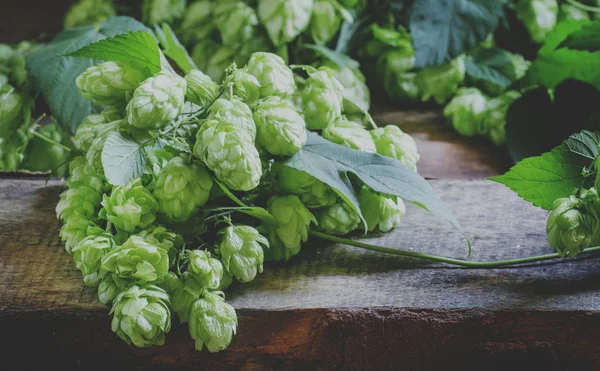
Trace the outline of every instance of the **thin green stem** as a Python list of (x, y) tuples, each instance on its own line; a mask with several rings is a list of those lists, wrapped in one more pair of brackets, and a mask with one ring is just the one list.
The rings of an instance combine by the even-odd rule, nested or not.
[(72, 149), (58, 142), (39, 133), (34, 130), (30, 130), (30, 132), (34, 135), (47, 142), (60, 147), (69, 152), (72, 152)]
[(566, 1), (575, 7), (576, 7), (582, 10), (592, 12), (600, 13), (600, 7), (589, 6), (581, 3), (579, 1), (573, 0), (568, 0)]
[[(422, 253), (403, 250), (380, 246), (329, 235), (321, 232), (311, 231), (310, 234), (315, 237), (324, 240), (348, 245), (382, 253), (393, 254), (393, 255), (410, 257), (425, 260), (439, 262), (470, 268), (491, 268), (515, 265), (557, 259), (562, 257), (556, 253), (520, 258), (487, 262), (474, 262)], [(592, 247), (584, 250), (583, 253), (600, 252), (600, 247)]]

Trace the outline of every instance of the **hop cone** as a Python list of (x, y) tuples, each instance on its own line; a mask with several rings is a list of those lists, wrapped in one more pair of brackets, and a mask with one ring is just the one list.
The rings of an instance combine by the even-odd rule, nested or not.
[(521, 94), (516, 91), (509, 91), (495, 98), (490, 99), (487, 104), (483, 117), (482, 123), (483, 127), (481, 131), (496, 145), (499, 146), (505, 144), (507, 115), (508, 110), (514, 101), (519, 98)]
[(488, 99), (481, 91), (476, 88), (462, 88), (457, 91), (456, 95), (446, 106), (443, 111), (444, 116), (448, 119), (457, 132), (464, 136), (474, 136), (481, 133), (480, 129), (483, 125), (483, 118), (487, 107)]
[(136, 236), (141, 237), (146, 242), (152, 245), (160, 248), (164, 250), (168, 253), (170, 265), (174, 265), (175, 261), (176, 253), (183, 247), (184, 243), (183, 237), (178, 234), (169, 231), (165, 228), (161, 226), (153, 226), (136, 234)]
[(192, 306), (190, 314), (189, 330), (191, 336), (195, 341), (195, 349), (202, 350), (205, 345), (209, 352), (214, 353), (226, 349), (231, 342), (232, 338), (236, 331), (237, 323), (237, 317), (234, 308), (225, 302), (222, 292), (209, 292), (205, 290), (201, 299), (195, 301)]
[(101, 304), (106, 305), (112, 303), (121, 291), (121, 289), (114, 279), (111, 274), (105, 274), (102, 278), (98, 287), (98, 297)]
[(283, 156), (291, 156), (295, 154), (305, 145), (307, 140), (306, 125), (302, 116), (296, 112), (291, 103), (277, 96), (273, 96), (260, 101), (257, 104), (254, 108), (254, 121), (256, 124), (258, 132), (257, 139), (257, 144), (271, 154)]
[(344, 89), (340, 82), (335, 79), (329, 69), (321, 69), (310, 75), (306, 82), (302, 95), (304, 104), (304, 112), (307, 128), (311, 130), (320, 130), (325, 128), (337, 119), (341, 117), (343, 104), (343, 94)]
[(210, 252), (203, 250), (191, 250), (188, 256), (189, 259), (187, 272), (189, 276), (202, 286), (212, 290), (215, 290), (219, 288), (221, 279), (223, 275), (223, 265), (219, 260), (212, 258)]
[(237, 279), (243, 283), (250, 282), (256, 277), (257, 273), (262, 273), (264, 258), (263, 247), (268, 248), (269, 244), (267, 239), (261, 235), (255, 228), (248, 226), (230, 226), (223, 231), (219, 246), (219, 252), (222, 258), (224, 267), (228, 271)]
[(189, 322), (191, 310), (194, 302), (199, 299), (203, 288), (196, 280), (190, 277), (187, 277), (182, 280), (181, 279), (171, 294), (172, 310), (176, 313), (181, 323), (185, 323)]
[(80, 0), (72, 6), (65, 15), (64, 24), (65, 29), (88, 25), (95, 25), (101, 23), (106, 19), (117, 14), (116, 13), (113, 4), (111, 0)]
[(269, 241), (277, 251), (278, 247), (284, 247), (286, 250), (285, 254), (286, 260), (300, 251), (301, 244), (307, 240), (311, 221), (317, 223), (313, 214), (309, 211), (298, 197), (293, 195), (279, 197), (275, 196), (270, 198), (268, 202), (268, 210), (278, 223), (278, 227), (271, 227), (270, 236)]
[(359, 215), (346, 203), (341, 201), (329, 207), (319, 211), (318, 218), (318, 228), (324, 232), (333, 235), (345, 235), (355, 230), (361, 222)]
[(307, 173), (284, 165), (279, 171), (278, 176), (278, 183), (281, 190), (285, 193), (297, 195), (306, 206), (310, 208), (316, 208), (330, 206), (336, 202), (337, 196), (335, 192), (327, 185)]
[(374, 192), (369, 187), (363, 186), (360, 191), (359, 200), (360, 207), (364, 218), (366, 220), (369, 232), (371, 232), (377, 229), (382, 232), (387, 232), (398, 226), (402, 219), (406, 211), (405, 206), (402, 200), (396, 197), (381, 195)]
[(85, 154), (89, 149), (96, 138), (104, 138), (117, 129), (119, 121), (109, 122), (104, 114), (91, 114), (78, 127), (75, 135), (72, 140), (76, 148)]
[(252, 104), (256, 102), (260, 97), (260, 93), (261, 85), (255, 76), (249, 73), (248, 73), (246, 69), (238, 69), (233, 72), (231, 79), (231, 83), (233, 84), (233, 91), (234, 95), (239, 97), (241, 100), (247, 104)]
[(551, 247), (555, 249), (560, 256), (574, 256), (580, 254), (583, 249), (590, 246), (592, 239), (592, 226), (593, 220), (584, 210), (582, 202), (575, 196), (558, 199), (554, 202), (553, 209), (549, 216), (547, 225), (548, 241)]
[(104, 195), (102, 202), (103, 207), (100, 216), (111, 222), (118, 228), (127, 232), (134, 232), (136, 228), (145, 228), (154, 223), (158, 209), (158, 203), (154, 197), (142, 184), (140, 178), (136, 178), (126, 185), (115, 187), (110, 196)]
[(89, 234), (87, 232), (89, 227), (95, 227), (95, 224), (87, 218), (83, 216), (77, 212), (74, 212), (65, 222), (61, 228), (60, 233), (61, 240), (65, 243), (65, 248), (68, 253), (71, 254), (74, 247)]
[[(361, 109), (368, 112), (370, 108), (370, 92), (368, 87), (366, 84), (366, 79), (365, 77), (357, 66), (350, 65), (343, 68), (332, 62), (329, 62), (324, 65), (331, 70), (333, 75), (342, 85), (344, 89), (342, 94), (345, 99), (352, 102)], [(344, 103), (343, 111), (346, 113), (356, 113), (356, 109)]]
[[(51, 171), (56, 177), (63, 177), (67, 170), (67, 164), (71, 154), (69, 150), (60, 145), (49, 142), (38, 137), (31, 139), (26, 149), (22, 167), (35, 172), (44, 172)], [(49, 138), (55, 142), (61, 144), (69, 144), (68, 134), (53, 123), (42, 127), (39, 132), (43, 136)]]
[(170, 303), (168, 294), (162, 289), (154, 285), (147, 285), (139, 286), (135, 285), (120, 293), (115, 300), (112, 309), (110, 313), (114, 315), (112, 322), (112, 331), (129, 344), (133, 344), (138, 347), (148, 347), (154, 345), (163, 345), (165, 341), (165, 333), (169, 333), (171, 326), (171, 314), (169, 308)]
[(313, 0), (258, 0), (258, 15), (262, 23), (265, 27), (273, 44), (277, 46), (291, 42), (308, 27), (311, 18), (313, 7)]
[(82, 217), (89, 220), (96, 215), (96, 211), (101, 202), (101, 194), (95, 190), (85, 186), (67, 189), (60, 196), (60, 200), (56, 207), (57, 217), (64, 221), (69, 220), (72, 216), (77, 214)]
[(375, 144), (371, 135), (362, 125), (342, 118), (337, 120), (332, 124), (323, 130), (322, 136), (332, 142), (365, 152), (376, 152)]
[(371, 131), (371, 134), (376, 145), (377, 153), (383, 156), (391, 157), (396, 159), (409, 168), (416, 171), (418, 162), (420, 158), (414, 139), (409, 135), (403, 132), (396, 126), (388, 125), (388, 126)]
[(143, 81), (145, 77), (143, 73), (137, 70), (117, 62), (103, 62), (105, 63), (90, 67), (76, 78), (76, 84), (83, 96), (87, 99), (100, 105), (112, 106), (125, 105), (138, 86)]
[(341, 24), (341, 20), (333, 4), (330, 0), (314, 0), (314, 5), (310, 25), (310, 34), (315, 43), (320, 44), (327, 44), (337, 33)]
[(274, 95), (284, 97), (291, 95), (295, 89), (295, 84), (293, 72), (287, 66), (282, 58), (275, 54), (263, 52), (256, 52), (251, 55), (246, 67), (247, 71), (257, 79), (260, 85), (260, 97), (265, 98)]
[(87, 186), (100, 193), (101, 193), (107, 190), (108, 185), (104, 176), (98, 173), (88, 165), (85, 157), (80, 156), (73, 159), (69, 166), (69, 177), (67, 178), (67, 182), (70, 188), (75, 188)]
[(81, 271), (84, 277), (84, 282), (87, 286), (96, 287), (99, 285), (101, 277), (100, 272), (102, 258), (108, 253), (116, 247), (112, 237), (105, 235), (90, 235), (79, 242), (72, 250), (77, 269)]
[(135, 91), (132, 98), (127, 106), (127, 120), (130, 125), (142, 129), (150, 130), (163, 128), (180, 115), (183, 109), (187, 85), (186, 80), (176, 75), (164, 73), (159, 73), (153, 77), (146, 79)]
[(233, 99), (229, 99), (221, 98), (215, 101), (209, 110), (209, 118), (217, 120), (222, 123), (229, 124), (238, 128), (243, 131), (246, 131), (253, 139), (256, 138), (256, 131), (257, 131), (255, 123), (253, 119), (252, 112), (248, 105), (239, 99), (234, 97)]
[(11, 88), (9, 84), (0, 90), (0, 138), (6, 138), (12, 134), (16, 130), (21, 121), (21, 113), (24, 106), (24, 98)]
[(183, 17), (186, 7), (186, 0), (144, 0), (142, 7), (142, 16), (144, 23), (149, 24), (171, 23), (174, 20)]
[(203, 108), (207, 108), (217, 97), (219, 93), (220, 86), (217, 84), (207, 75), (198, 70), (192, 70), (185, 78), (187, 85), (187, 89), (186, 98), (192, 102)]
[[(231, 5), (226, 2), (221, 2), (215, 11), (217, 14), (217, 27), (220, 33), (223, 45), (234, 47), (244, 44), (251, 40), (255, 35), (255, 30), (258, 23), (258, 18), (253, 8), (241, 1), (237, 1)], [(219, 6), (226, 8), (222, 14), (219, 14)]]
[(258, 151), (254, 145), (252, 137), (244, 130), (230, 124), (211, 120), (204, 123), (198, 132), (196, 138), (196, 144), (194, 148), (194, 155), (203, 161), (206, 166), (215, 173), (216, 178), (232, 189), (242, 191), (248, 191), (258, 187), (262, 173), (262, 166)]
[(159, 247), (149, 244), (142, 238), (138, 236), (131, 236), (123, 245), (113, 250), (102, 258), (101, 266), (102, 272), (111, 273), (116, 281), (139, 284), (150, 283), (158, 283), (162, 282), (168, 273), (169, 265), (169, 259), (166, 251)]
[(523, 24), (531, 36), (531, 39), (537, 43), (542, 43), (548, 34), (553, 29), (557, 22), (558, 13), (559, 9), (557, 0), (519, 0), (516, 5), (516, 16)]
[(205, 204), (208, 200), (213, 183), (212, 176), (206, 171), (204, 167), (195, 162), (187, 163), (186, 159), (178, 156), (169, 161), (168, 163), (159, 173), (154, 191), (154, 195), (158, 201), (159, 211), (165, 215), (172, 222), (185, 222), (194, 214), (198, 211), (199, 207)]
[(439, 66), (422, 69), (418, 72), (416, 78), (416, 84), (421, 94), (421, 98), (424, 103), (432, 98), (439, 104), (443, 104), (449, 100), (456, 92), (465, 79), (465, 73), (466, 69), (463, 57), (459, 57), (450, 62)]

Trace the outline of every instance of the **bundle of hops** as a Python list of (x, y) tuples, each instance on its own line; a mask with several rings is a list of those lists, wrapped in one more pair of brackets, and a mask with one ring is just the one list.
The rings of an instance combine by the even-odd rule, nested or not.
[[(394, 126), (369, 131), (358, 121), (351, 121), (345, 105), (343, 83), (337, 80), (335, 71), (329, 68), (311, 69), (300, 78), (275, 53), (253, 53), (244, 67), (229, 66), (222, 85), (197, 69), (182, 77), (167, 69), (151, 76), (119, 62), (106, 62), (88, 69), (75, 81), (84, 96), (96, 103), (111, 106), (98, 114), (90, 115), (77, 131), (74, 141), (80, 153), (70, 164), (69, 189), (62, 194), (56, 210), (63, 223), (61, 237), (83, 275), (86, 285), (97, 287), (100, 302), (112, 305), (113, 329), (125, 342), (142, 347), (163, 344), (174, 313), (182, 323), (187, 323), (197, 348), (215, 352), (228, 348), (237, 325), (235, 310), (225, 301), (223, 292), (235, 281), (242, 283), (250, 282), (262, 271), (264, 260), (286, 260), (298, 254), (312, 227), (330, 234), (341, 235), (365, 230), (387, 232), (399, 224), (406, 210), (401, 199), (376, 192), (356, 180), (364, 221), (331, 187), (308, 174), (284, 165), (287, 160), (301, 151), (307, 141), (307, 128), (321, 131), (324, 137), (343, 146), (392, 157), (414, 170), (419, 159), (413, 139)], [(117, 138), (139, 148), (147, 168), (143, 174), (129, 179), (114, 177), (109, 148)], [(252, 209), (261, 208), (264, 212), (256, 214)]]

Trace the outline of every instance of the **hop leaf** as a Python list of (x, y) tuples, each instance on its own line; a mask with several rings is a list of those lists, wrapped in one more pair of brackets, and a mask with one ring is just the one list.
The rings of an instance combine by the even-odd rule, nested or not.
[[(282, 58), (275, 54), (263, 52), (256, 52), (251, 55), (246, 67), (248, 72), (256, 78), (260, 85), (260, 97), (265, 98), (274, 95), (285, 98), (293, 93), (296, 88), (293, 73), (285, 63)], [(261, 4), (266, 1), (262, 0)]]
[(186, 80), (176, 75), (164, 73), (159, 73), (153, 77), (149, 78), (142, 83), (135, 91), (132, 98), (127, 106), (127, 120), (129, 124), (137, 128), (149, 130), (163, 128), (180, 115), (183, 109), (187, 85)]
[(362, 213), (367, 223), (369, 232), (371, 232), (377, 229), (382, 232), (387, 232), (398, 226), (402, 219), (406, 211), (404, 203), (400, 198), (382, 195), (376, 193), (366, 186), (363, 186), (360, 191), (359, 200)]
[(464, 136), (474, 136), (478, 134), (483, 134), (482, 130), (483, 124), (483, 118), (487, 107), (488, 99), (481, 91), (476, 88), (462, 88), (457, 91), (456, 96), (448, 103), (444, 109), (443, 113), (458, 133)]
[(267, 239), (261, 235), (255, 228), (248, 226), (230, 226), (223, 231), (219, 246), (219, 254), (222, 256), (224, 268), (228, 271), (237, 279), (243, 283), (250, 282), (256, 277), (257, 273), (262, 273), (264, 257), (263, 247), (268, 248), (269, 244)]
[(158, 209), (158, 203), (154, 197), (142, 184), (140, 178), (136, 178), (124, 186), (115, 187), (110, 197), (105, 195), (102, 202), (103, 209), (101, 211), (100, 216), (111, 222), (118, 228), (127, 232), (134, 232), (136, 228), (145, 228), (154, 223)]
[(308, 27), (313, 9), (313, 0), (259, 0), (258, 5), (258, 15), (262, 23), (266, 28), (270, 38), (275, 46), (279, 46), (292, 41), (302, 32)]
[(114, 106), (125, 105), (140, 83), (144, 82), (145, 76), (142, 72), (118, 62), (103, 62), (105, 63), (90, 67), (76, 78), (76, 84), (83, 96), (87, 99), (99, 105)]
[(114, 279), (123, 281), (129, 283), (141, 284), (150, 283), (161, 283), (167, 275), (169, 267), (169, 259), (166, 251), (158, 246), (151, 245), (142, 238), (138, 236), (131, 236), (123, 245), (113, 250), (103, 257), (101, 263), (101, 269), (102, 273), (106, 272), (112, 274)]
[(203, 205), (208, 201), (213, 183), (212, 177), (203, 166), (195, 162), (187, 163), (186, 159), (179, 156), (172, 158), (160, 172), (158, 176), (154, 191), (154, 195), (158, 201), (159, 211), (167, 217), (170, 222), (185, 222), (194, 214), (198, 211), (199, 207)]
[(135, 285), (120, 293), (116, 298), (111, 311), (114, 316), (112, 322), (112, 329), (118, 336), (129, 344), (133, 344), (138, 347), (148, 347), (154, 345), (163, 345), (165, 341), (165, 333), (169, 333), (171, 326), (171, 314), (169, 308), (170, 303), (168, 294), (162, 289), (153, 285), (149, 285), (139, 286)]
[(306, 125), (301, 115), (297, 113), (291, 103), (276, 96), (259, 101), (255, 107), (253, 116), (258, 130), (257, 144), (271, 154), (283, 156), (291, 156), (298, 152), (305, 144), (307, 139), (306, 130)]
[(101, 278), (100, 271), (102, 258), (109, 252), (115, 248), (115, 243), (111, 237), (106, 235), (90, 235), (79, 242), (72, 250), (77, 269), (81, 271), (84, 276), (84, 282), (87, 286), (94, 287), (98, 286)]
[(234, 308), (225, 302), (222, 292), (210, 292), (204, 291), (201, 299), (197, 300), (193, 303), (190, 315), (189, 331), (191, 336), (195, 341), (195, 348), (201, 351), (205, 345), (209, 352), (214, 353), (226, 349), (230, 344), (238, 323), (236, 314)]
[(220, 87), (207, 75), (198, 70), (192, 70), (185, 78), (187, 85), (187, 89), (186, 98), (199, 106), (206, 109), (218, 96)]
[(287, 166), (283, 166), (278, 173), (278, 183), (281, 190), (285, 193), (297, 195), (306, 206), (310, 208), (316, 208), (330, 206), (334, 204), (337, 199), (337, 195), (329, 186), (305, 172), (297, 170)]
[(335, 79), (329, 69), (321, 69), (311, 75), (306, 81), (304, 89), (302, 93), (304, 105), (304, 112), (307, 128), (311, 130), (319, 130), (325, 128), (342, 116), (343, 97), (342, 93), (344, 89), (340, 82)]
[(366, 152), (376, 152), (376, 147), (370, 133), (364, 129), (362, 125), (343, 118), (337, 120), (332, 124), (323, 130), (322, 135), (324, 138), (341, 145)]
[(252, 138), (246, 130), (241, 130), (237, 127), (228, 123), (211, 120), (204, 123), (198, 132), (196, 138), (196, 144), (194, 148), (194, 155), (203, 161), (208, 168), (214, 172), (216, 178), (233, 190), (248, 191), (258, 187), (262, 173), (262, 167), (259, 155)]
[(391, 157), (396, 159), (409, 168), (416, 171), (418, 162), (420, 158), (414, 139), (409, 135), (403, 132), (397, 126), (389, 125), (388, 126), (371, 131), (371, 135), (374, 141), (377, 151), (379, 155)]
[(339, 202), (318, 212), (318, 228), (326, 233), (334, 235), (345, 235), (355, 230), (360, 225), (361, 221), (360, 217), (346, 202)]
[(223, 266), (221, 262), (211, 256), (210, 252), (203, 250), (191, 250), (188, 255), (189, 262), (188, 265), (187, 274), (199, 284), (203, 287), (213, 290), (219, 289), (221, 279), (223, 275)]

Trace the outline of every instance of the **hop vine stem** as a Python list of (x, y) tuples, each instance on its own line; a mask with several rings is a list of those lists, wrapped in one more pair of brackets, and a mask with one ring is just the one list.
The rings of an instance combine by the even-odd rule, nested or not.
[[(321, 232), (311, 231), (310, 234), (314, 237), (324, 240), (344, 244), (372, 251), (400, 256), (410, 257), (423, 260), (439, 262), (462, 267), (480, 269), (502, 267), (528, 263), (558, 259), (562, 257), (556, 253), (513, 259), (485, 262), (469, 261), (434, 255), (386, 247), (353, 240), (329, 235)], [(596, 252), (600, 252), (600, 247), (589, 247), (582, 252), (585, 254)]]

